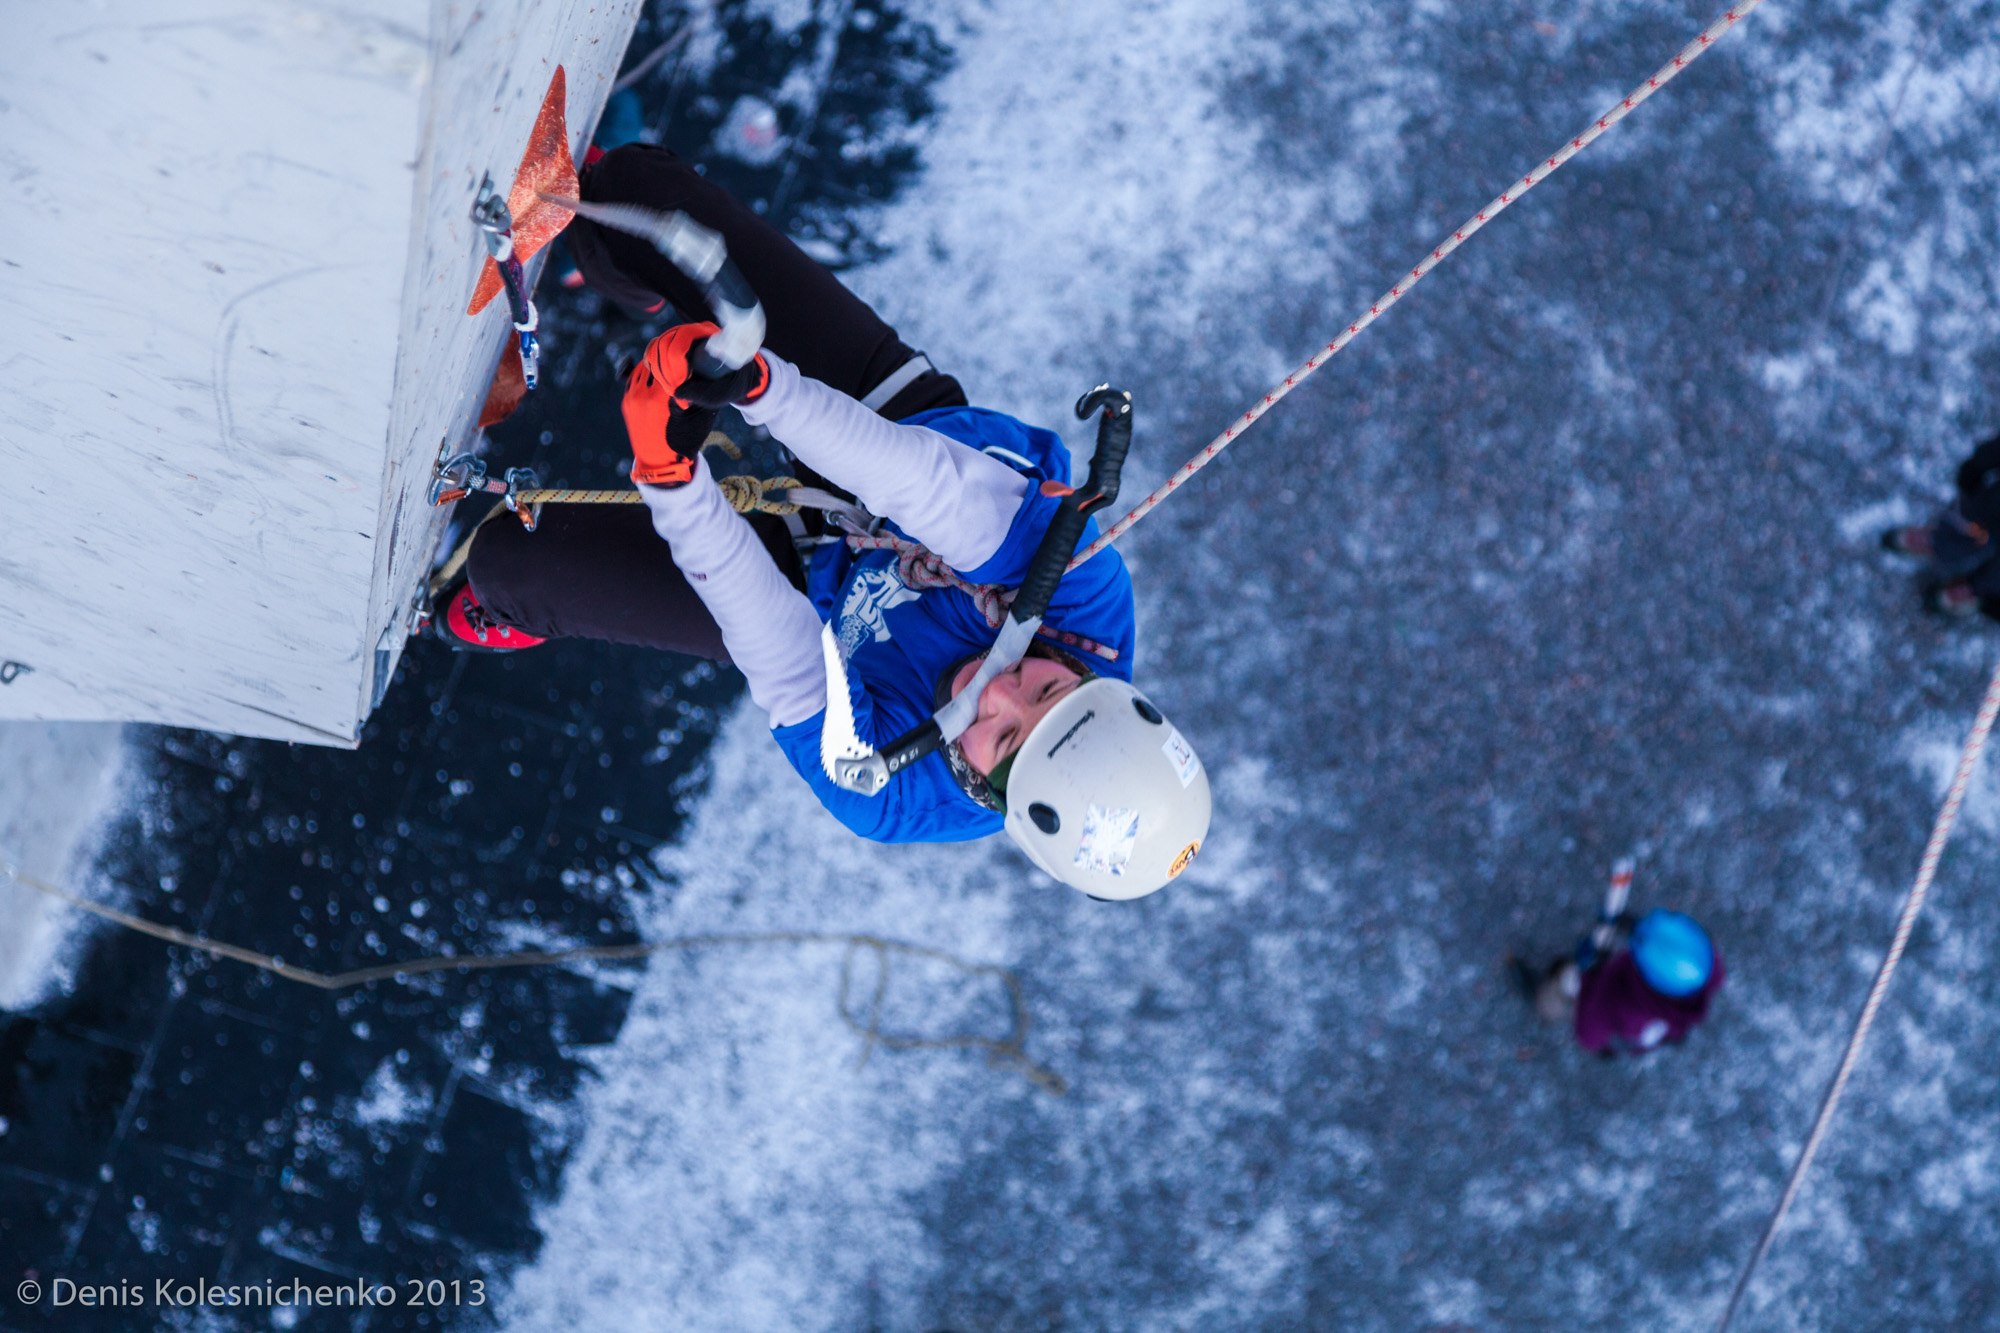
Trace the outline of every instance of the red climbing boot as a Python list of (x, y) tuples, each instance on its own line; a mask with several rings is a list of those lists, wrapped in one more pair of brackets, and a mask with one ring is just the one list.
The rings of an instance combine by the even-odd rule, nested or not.
[(505, 624), (494, 617), (480, 602), (469, 583), (463, 583), (448, 597), (442, 615), (432, 619), (438, 637), (456, 649), (468, 651), (507, 652), (533, 647), (545, 643), (546, 639)]

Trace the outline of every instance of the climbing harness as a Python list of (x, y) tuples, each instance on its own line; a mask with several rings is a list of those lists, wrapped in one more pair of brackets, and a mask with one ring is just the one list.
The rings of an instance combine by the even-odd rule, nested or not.
[(479, 228), (489, 254), (500, 272), (508, 300), (513, 327), (517, 333), (524, 380), (527, 391), (534, 391), (538, 386), (539, 355), (538, 312), (528, 292), (522, 265), (515, 253), (512, 219), (505, 197), (496, 191), (489, 173), (483, 177), (471, 211), (472, 220)]
[[(0, 872), (19, 885), (149, 937), (242, 963), (316, 989), (333, 990), (436, 973), (484, 971), (588, 962), (630, 961), (672, 951), (688, 952), (725, 946), (790, 945), (844, 945), (837, 1005), (839, 1017), (864, 1043), (858, 1064), (866, 1064), (876, 1046), (896, 1051), (962, 1049), (983, 1050), (991, 1068), (1012, 1070), (1051, 1095), (1063, 1095), (1068, 1087), (1062, 1076), (1031, 1058), (1024, 1049), (1032, 1022), (1019, 976), (1009, 968), (969, 961), (944, 950), (868, 933), (821, 931), (771, 931), (703, 933), (625, 944), (486, 955), (434, 956), (331, 973), (301, 967), (282, 958), (153, 921), (70, 893), (0, 858)], [(1001, 1038), (965, 1032), (935, 1037), (884, 1030), (881, 1020), (895, 957), (942, 963), (970, 977), (996, 979), (1005, 990), (1010, 1008), (1009, 1029)], [(863, 1013), (857, 1015), (853, 1001), (855, 961), (865, 952), (874, 956), (877, 976)]]
[(1617, 123), (1709, 49), (1715, 41), (1756, 8), (1763, 0), (1739, 0), (1640, 86), (1462, 224), (1326, 346), (1290, 374), (1070, 562), (1072, 570), (1113, 543), (1219, 453), (1417, 284), (1427, 273), (1486, 224)]
[(830, 621), (821, 632), (828, 677), (828, 715), (820, 740), (823, 771), (842, 789), (868, 796), (879, 795), (893, 774), (959, 738), (976, 719), (979, 698), (987, 685), (1001, 672), (1023, 660), (1090, 516), (1115, 500), (1132, 432), (1130, 393), (1101, 384), (1081, 397), (1074, 408), (1079, 420), (1099, 415), (1098, 439), (1085, 485), (1077, 490), (1052, 481), (1043, 483), (1043, 495), (1060, 495), (1061, 501), (1030, 563), (1026, 576), (1012, 597), (999, 634), (970, 681), (928, 719), (879, 751), (860, 739), (853, 725), (846, 670)]
[[(898, 578), (909, 588), (921, 591), (950, 587), (967, 594), (991, 628), (1000, 629), (1016, 592), (999, 584), (973, 584), (963, 579), (939, 556), (919, 544), (883, 531), (872, 535), (849, 535), (844, 539), (852, 551), (891, 550), (897, 553)], [(1119, 651), (1083, 636), (1044, 624), (1037, 629), (1037, 636), (1110, 662), (1119, 660)]]
[(1945, 847), (1957, 822), (1963, 800), (2000, 711), (2000, 665), (1996, 665), (1923, 853), (1918, 872), (1899, 913), (1894, 932), (1805, 1143), (1788, 1176), (1786, 1184), (1750, 1258), (1738, 1278), (1718, 1327), (1718, 1333), (1725, 1333), (1800, 1190), (1825, 1135), (1928, 896)]

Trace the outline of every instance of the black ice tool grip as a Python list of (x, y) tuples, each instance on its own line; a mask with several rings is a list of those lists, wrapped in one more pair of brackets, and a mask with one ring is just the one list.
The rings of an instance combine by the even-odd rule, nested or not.
[[(1084, 486), (1064, 495), (1011, 605), (1008, 622), (980, 669), (1012, 666), (1026, 650), (1067, 567), (1090, 514), (1115, 500), (1132, 433), (1130, 394), (1102, 384), (1081, 397), (1075, 408), (1080, 420), (1101, 410), (1098, 439)], [(865, 760), (840, 760), (834, 779), (842, 788), (872, 796), (878, 794), (894, 774), (947, 743), (943, 718), (960, 701), (956, 700)], [(950, 740), (962, 733), (967, 721), (960, 719)]]
[(1012, 619), (1024, 622), (1044, 614), (1069, 563), (1089, 515), (1115, 501), (1132, 436), (1131, 394), (1102, 384), (1080, 397), (1075, 409), (1078, 419), (1086, 419), (1095, 411), (1101, 411), (1097, 442), (1084, 485), (1065, 495), (1042, 540), (1010, 607)]

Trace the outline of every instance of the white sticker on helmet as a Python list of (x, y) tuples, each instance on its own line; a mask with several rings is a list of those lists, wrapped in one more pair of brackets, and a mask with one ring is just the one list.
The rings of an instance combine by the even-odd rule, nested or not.
[(1124, 873), (1136, 845), (1140, 818), (1138, 810), (1119, 807), (1104, 807), (1093, 804), (1088, 806), (1081, 835), (1073, 859), (1074, 865), (1085, 870), (1117, 876)]
[(1176, 728), (1169, 726), (1167, 737), (1161, 748), (1172, 763), (1183, 788), (1190, 786), (1199, 769), (1199, 761), (1191, 747)]

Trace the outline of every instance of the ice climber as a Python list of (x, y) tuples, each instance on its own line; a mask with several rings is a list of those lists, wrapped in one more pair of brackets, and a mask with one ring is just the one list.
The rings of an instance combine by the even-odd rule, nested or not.
[[(604, 155), (581, 172), (581, 198), (681, 211), (719, 233), (768, 318), (763, 353), (727, 378), (706, 381), (688, 368), (714, 323), (680, 323), (655, 339), (629, 377), (622, 405), (644, 506), (547, 505), (533, 534), (512, 523), (485, 524), (470, 549), (467, 586), (450, 594), (442, 620), (459, 640), (496, 648), (580, 635), (734, 662), (788, 760), (841, 824), (883, 843), (971, 840), (1005, 829), (1040, 868), (1098, 899), (1131, 899), (1161, 888), (1196, 856), (1210, 821), (1209, 781), (1191, 746), (1131, 682), (1136, 624), (1129, 575), (1115, 551), (1101, 553), (1062, 578), (1043, 622), (1056, 635), (984, 687), (973, 724), (954, 745), (910, 764), (873, 797), (837, 787), (821, 760), (829, 697), (821, 624), (831, 623), (845, 664), (854, 727), (862, 741), (881, 746), (922, 721), (967, 683), (997, 633), (973, 595), (941, 577), (940, 564), (966, 585), (1018, 586), (1069, 480), (1068, 452), (1057, 434), (969, 404), (960, 386), (780, 233), (669, 150), (633, 144)], [(699, 451), (725, 403), (791, 450), (808, 482), (828, 479), (881, 518), (904, 549), (857, 549), (845, 540), (825, 541), (803, 562), (782, 520), (732, 511)], [(689, 321), (712, 317), (701, 290), (647, 242), (578, 218), (566, 236), (588, 284), (637, 313), (670, 308)]]
[(1572, 957), (1558, 958), (1538, 973), (1516, 960), (1516, 975), (1544, 1022), (1569, 1024), (1579, 1045), (1606, 1056), (1621, 1053), (1643, 1054), (1666, 1044), (1678, 1044), (1707, 1017), (1712, 999), (1724, 983), (1723, 962), (1704, 927), (1680, 912), (1656, 909), (1635, 918), (1625, 915), (1603, 923), (1580, 940)]
[(1960, 466), (1956, 475), (1956, 501), (1942, 508), (1929, 523), (1892, 529), (1883, 534), (1883, 546), (1892, 551), (1920, 558), (1927, 563), (1926, 603), (1934, 610), (1953, 616), (1970, 616), (1985, 608), (2000, 607), (2000, 484), (2000, 434), (1981, 444)]

